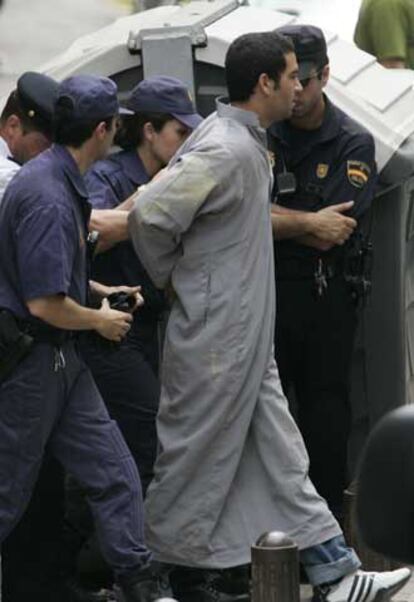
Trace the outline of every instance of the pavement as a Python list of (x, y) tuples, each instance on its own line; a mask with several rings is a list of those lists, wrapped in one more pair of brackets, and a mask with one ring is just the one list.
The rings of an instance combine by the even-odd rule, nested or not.
[(77, 38), (107, 25), (119, 17), (131, 14), (131, 0), (37, 0), (30, 2), (26, 0), (5, 0), (0, 14), (0, 98), (9, 93), (21, 73), (27, 70), (35, 70), (59, 53), (65, 50)]

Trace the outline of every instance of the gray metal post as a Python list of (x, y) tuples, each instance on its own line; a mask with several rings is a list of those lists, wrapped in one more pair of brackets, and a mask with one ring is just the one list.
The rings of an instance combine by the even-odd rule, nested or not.
[(261, 536), (252, 548), (252, 602), (300, 602), (299, 570), (299, 557), (297, 545), (282, 532), (271, 532)]

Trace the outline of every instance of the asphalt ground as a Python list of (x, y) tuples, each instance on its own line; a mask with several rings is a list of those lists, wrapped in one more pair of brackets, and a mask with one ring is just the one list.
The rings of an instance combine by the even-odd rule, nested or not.
[(131, 0), (4, 0), (3, 7), (0, 11), (0, 97), (6, 95), (15, 85), (16, 80), (22, 72), (37, 69), (52, 57), (65, 50), (78, 37), (96, 30), (110, 23), (119, 17), (129, 14), (131, 10)]

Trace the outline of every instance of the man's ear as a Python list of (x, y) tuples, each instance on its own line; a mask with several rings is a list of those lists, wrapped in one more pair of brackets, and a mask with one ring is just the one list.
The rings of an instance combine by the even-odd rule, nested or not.
[(263, 73), (259, 76), (258, 81), (256, 86), (256, 90), (259, 91), (266, 96), (269, 96), (275, 89), (277, 87), (274, 80), (270, 78), (268, 74), (264, 73)]
[(144, 139), (149, 141), (150, 142), (152, 141), (154, 136), (155, 130), (153, 124), (150, 122), (146, 122), (143, 126), (142, 130)]
[(95, 133), (98, 139), (101, 140), (105, 139), (106, 136), (108, 132), (108, 128), (106, 122), (102, 121), (103, 122), (99, 122), (95, 129)]
[(330, 73), (330, 68), (329, 64), (328, 64), (324, 66), (321, 73), (321, 82), (323, 87), (325, 87), (329, 79)]

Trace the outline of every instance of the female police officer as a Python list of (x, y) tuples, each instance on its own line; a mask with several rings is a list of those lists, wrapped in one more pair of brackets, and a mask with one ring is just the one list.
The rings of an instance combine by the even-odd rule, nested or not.
[[(156, 289), (136, 255), (130, 242), (121, 242), (95, 258), (92, 273), (93, 278), (108, 285), (139, 284), (145, 301), (144, 307), (135, 313), (131, 328), (121, 345), (109, 347), (101, 344), (97, 337), (89, 337), (82, 345), (82, 350), (112, 417), (116, 420), (127, 442), (138, 467), (144, 492), (152, 478), (156, 449), (156, 437), (155, 420), (159, 400), (158, 363), (158, 320), (164, 306), (162, 293)], [(105, 209), (117, 207), (165, 166), (187, 136), (201, 121), (201, 117), (196, 113), (187, 89), (179, 79), (165, 76), (156, 76), (141, 81), (132, 91), (126, 103), (132, 114), (124, 117), (124, 124), (115, 141), (124, 149), (93, 165), (86, 175), (86, 182), (89, 193), (89, 199), (95, 209)]]

